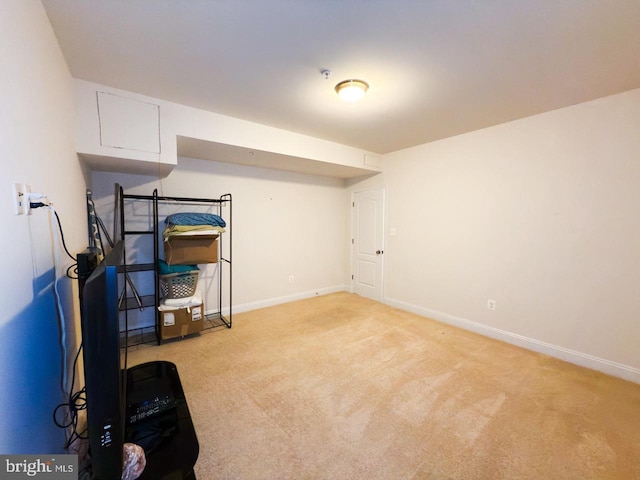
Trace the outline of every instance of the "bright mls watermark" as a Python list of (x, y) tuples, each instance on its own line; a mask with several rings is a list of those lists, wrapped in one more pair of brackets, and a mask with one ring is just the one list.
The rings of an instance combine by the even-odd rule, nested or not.
[(63, 480), (76, 480), (78, 477), (78, 455), (0, 455), (0, 480), (36, 479)]

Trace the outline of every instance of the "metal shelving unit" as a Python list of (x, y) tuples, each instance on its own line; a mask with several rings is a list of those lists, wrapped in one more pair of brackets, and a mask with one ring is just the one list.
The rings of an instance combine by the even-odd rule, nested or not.
[[(149, 272), (153, 274), (154, 292), (147, 295), (139, 295), (133, 282), (128, 279), (120, 304), (121, 310), (144, 309), (152, 306), (154, 310), (154, 326), (130, 329), (126, 328), (127, 341), (129, 346), (155, 341), (161, 344), (160, 327), (160, 314), (158, 310), (160, 299), (160, 290), (157, 266), (162, 238), (159, 228), (159, 206), (186, 204), (209, 207), (222, 217), (222, 208), (229, 208), (224, 216), (227, 226), (227, 232), (219, 236), (220, 254), (217, 276), (217, 310), (205, 316), (204, 329), (226, 326), (232, 328), (232, 227), (232, 194), (225, 194), (216, 199), (185, 197), (159, 196), (156, 188), (151, 195), (125, 194), (122, 187), (116, 186), (117, 203), (119, 210), (121, 240), (125, 241), (125, 261), (123, 267), (125, 275), (136, 272)], [(126, 259), (126, 238), (134, 236), (149, 236), (153, 237), (153, 263), (127, 264)], [(147, 202), (150, 206), (151, 226), (150, 230), (128, 230), (125, 209), (125, 201)], [(223, 243), (228, 240), (228, 256), (224, 255)], [(228, 301), (228, 312), (223, 313), (223, 299)], [(228, 268), (228, 285), (223, 281)]]

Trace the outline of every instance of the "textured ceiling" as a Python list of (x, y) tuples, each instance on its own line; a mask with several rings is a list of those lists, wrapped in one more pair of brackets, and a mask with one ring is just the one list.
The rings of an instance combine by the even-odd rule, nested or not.
[[(640, 87), (640, 0), (628, 0), (256, 0), (42, 0), (74, 77), (328, 140), (381, 154)], [(364, 99), (354, 104), (342, 103), (333, 90), (335, 83), (348, 78), (363, 78), (371, 87)], [(333, 72), (328, 81), (319, 72), (326, 68)]]

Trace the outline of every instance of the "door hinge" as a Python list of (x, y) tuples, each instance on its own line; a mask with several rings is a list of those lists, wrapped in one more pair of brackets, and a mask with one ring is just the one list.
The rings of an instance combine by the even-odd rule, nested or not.
[(355, 202), (352, 202), (352, 207), (355, 207)]
[(352, 244), (356, 243), (355, 242), (353, 238), (352, 239)]
[(351, 275), (351, 279), (354, 280), (354, 275)]

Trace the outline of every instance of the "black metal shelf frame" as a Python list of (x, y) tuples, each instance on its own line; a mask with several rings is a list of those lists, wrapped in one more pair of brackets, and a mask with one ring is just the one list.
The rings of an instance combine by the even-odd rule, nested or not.
[[(160, 325), (160, 313), (158, 309), (160, 297), (159, 277), (157, 267), (159, 256), (161, 236), (158, 231), (159, 219), (159, 203), (189, 203), (201, 205), (213, 205), (217, 207), (217, 213), (221, 216), (223, 206), (228, 206), (228, 211), (225, 215), (227, 224), (232, 226), (232, 196), (229, 192), (215, 199), (211, 198), (159, 196), (156, 188), (151, 195), (125, 194), (121, 186), (116, 186), (117, 202), (120, 218), (120, 232), (123, 242), (128, 235), (154, 235), (153, 252), (154, 264), (126, 264), (126, 243), (125, 246), (123, 271), (126, 275), (132, 272), (153, 271), (154, 277), (154, 295), (138, 295), (132, 282), (127, 282), (131, 288), (133, 296), (129, 297), (126, 293), (128, 289), (125, 284), (125, 297), (120, 309), (127, 310), (153, 306), (155, 311), (155, 336), (157, 343), (161, 344)], [(226, 326), (232, 328), (232, 287), (233, 283), (232, 268), (233, 229), (231, 226), (226, 234), (220, 235), (219, 240), (220, 255), (217, 275), (218, 299), (217, 311), (206, 315), (204, 329)], [(125, 200), (137, 200), (151, 202), (153, 226), (151, 230), (126, 230), (124, 204)], [(148, 333), (151, 327), (143, 327), (129, 331), (141, 338), (148, 338)], [(223, 243), (227, 237), (229, 242), (228, 258), (224, 256)], [(228, 290), (224, 289), (224, 266), (228, 269)], [(223, 315), (223, 301), (226, 297), (228, 301), (228, 313)], [(149, 340), (142, 340), (138, 343), (145, 343)]]

